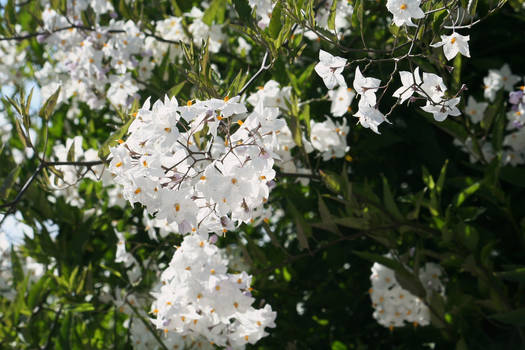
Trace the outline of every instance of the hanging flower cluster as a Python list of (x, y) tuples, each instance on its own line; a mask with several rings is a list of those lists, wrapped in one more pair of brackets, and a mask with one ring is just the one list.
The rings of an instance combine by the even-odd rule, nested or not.
[(168, 336), (172, 330), (180, 335), (201, 336), (208, 340), (212, 344), (220, 346), (241, 349), (248, 343), (253, 344), (266, 335), (265, 327), (275, 327), (276, 313), (272, 311), (271, 306), (267, 304), (264, 308), (256, 309), (251, 306), (254, 300), (250, 293), (251, 276), (244, 272), (237, 274), (231, 274), (227, 272), (227, 261), (222, 256), (219, 248), (198, 234), (191, 234), (186, 236), (174, 255), (169, 266), (161, 275), (161, 281), (162, 285), (159, 292), (153, 294), (156, 299), (152, 306), (152, 312), (156, 317), (153, 321), (158, 330), (163, 330)]
[[(394, 271), (376, 262), (372, 267), (372, 273), (370, 277), (372, 286), (369, 291), (374, 311), (373, 316), (381, 326), (392, 328), (397, 327), (403, 327), (407, 323), (416, 326), (425, 326), (430, 324), (430, 312), (424, 301), (409, 292), (401, 287), (396, 279)], [(438, 264), (431, 263), (426, 263), (419, 271), (419, 278), (427, 294), (435, 293), (444, 294), (444, 288), (440, 280), (442, 272)]]

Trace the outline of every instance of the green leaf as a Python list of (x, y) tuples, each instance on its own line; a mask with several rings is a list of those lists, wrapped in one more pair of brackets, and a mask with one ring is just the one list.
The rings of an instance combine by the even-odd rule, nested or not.
[(72, 317), (72, 313), (71, 311), (67, 311), (64, 318), (61, 320), (60, 324), (60, 328), (58, 340), (60, 346), (63, 350), (72, 348), (71, 343), (71, 335), (72, 321), (73, 323)]
[(331, 30), (335, 30), (335, 21), (337, 9), (337, 6), (338, 0), (333, 0), (332, 5), (331, 5), (327, 24), (329, 29)]
[(439, 196), (442, 192), (444, 185), (446, 174), (448, 164), (449, 160), (447, 159), (444, 164), (441, 170), (440, 175), (437, 181), (436, 186), (436, 191)]
[(252, 14), (251, 12), (252, 10), (247, 0), (232, 0), (234, 7), (238, 14), (241, 20), (247, 20), (252, 18)]
[(481, 186), (481, 182), (475, 182), (475, 183), (471, 185), (456, 195), (456, 197), (454, 201), (454, 205), (457, 207), (461, 206), (462, 203), (469, 197), (479, 190)]
[(334, 341), (332, 344), (331, 350), (346, 350), (348, 349), (346, 345), (343, 343), (339, 341)]
[(308, 103), (303, 109), (299, 117), (304, 123), (304, 124), (306, 127), (307, 133), (307, 137), (310, 138), (311, 134), (310, 112), (310, 106)]
[(525, 326), (525, 308), (521, 308), (519, 309), (507, 312), (495, 314), (488, 317), (502, 323), (518, 326)]
[(9, 173), (2, 184), (0, 188), (0, 199), (5, 200), (9, 197), (10, 192), (12, 191), (15, 184), (20, 174), (21, 170), (20, 166), (17, 166), (9, 172)]
[(204, 23), (210, 26), (212, 25), (214, 20), (218, 18), (217, 23), (221, 23), (220, 19), (221, 15), (221, 9), (222, 11), (222, 18), (224, 18), (224, 0), (213, 0), (209, 6), (204, 13), (202, 20)]
[(451, 90), (455, 92), (461, 87), (461, 77), (462, 59), (463, 55), (456, 55), (453, 62), (453, 66), (454, 68), (452, 72), (452, 79)]
[(479, 240), (479, 234), (476, 229), (472, 226), (467, 224), (460, 224), (456, 229), (457, 235), (461, 243), (465, 245), (470, 251), (475, 251)]
[(40, 301), (45, 291), (45, 286), (49, 280), (49, 278), (45, 273), (37, 282), (32, 285), (28, 293), (27, 301), (28, 309), (33, 310), (37, 305)]
[(100, 159), (106, 160), (110, 152), (109, 148), (114, 146), (118, 144), (118, 140), (121, 140), (126, 134), (129, 127), (134, 120), (133, 118), (130, 118), (127, 122), (111, 135), (104, 143), (99, 150), (98, 155)]
[(430, 305), (433, 311), (431, 314), (431, 321), (432, 325), (438, 328), (443, 328), (447, 325), (443, 322), (445, 311), (445, 301), (443, 297), (439, 293), (435, 292), (431, 292), (429, 299)]
[(87, 312), (95, 310), (94, 306), (90, 303), (82, 303), (77, 305), (70, 311), (75, 312)]
[(70, 162), (74, 162), (75, 160), (75, 143), (72, 143), (69, 150), (68, 149), (67, 157), (67, 161)]
[(464, 338), (462, 338), (456, 343), (456, 346), (455, 350), (468, 350), (468, 347), (466, 342)]
[(47, 121), (53, 112), (56, 106), (58, 99), (58, 97), (60, 93), (61, 87), (59, 87), (46, 101), (41, 109), (40, 108), (39, 115), (40, 117)]
[(276, 39), (278, 37), (282, 27), (281, 18), (282, 5), (281, 1), (278, 1), (274, 7), (269, 25), (269, 31), (271, 38)]
[(306, 222), (302, 213), (298, 211), (298, 209), (294, 206), (290, 200), (288, 200), (288, 211), (291, 213), (296, 225), (297, 236), (299, 244), (300, 250), (309, 249), (308, 237), (312, 236), (311, 228)]
[(324, 183), (330, 190), (336, 193), (341, 193), (343, 187), (342, 185), (343, 181), (341, 177), (337, 174), (329, 171), (324, 171), (320, 170), (319, 172)]
[(14, 32), (14, 26), (17, 22), (16, 17), (15, 4), (14, 0), (8, 0), (7, 3), (4, 8), (4, 17), (7, 25), (7, 29), (12, 33)]
[(391, 215), (393, 215), (396, 219), (401, 220), (403, 219), (403, 216), (400, 211), (395, 201), (389, 186), (388, 181), (386, 177), (382, 176), (383, 184), (383, 198), (385, 205), (386, 209), (388, 210)]
[(244, 85), (249, 75), (247, 74), (242, 74), (244, 73), (242, 69), (240, 69), (227, 91), (227, 95), (230, 96), (236, 96), (242, 88)]
[(171, 7), (174, 15), (178, 17), (182, 17), (183, 13), (176, 0), (171, 0)]
[(320, 195), (318, 195), (318, 200), (319, 212), (321, 217), (322, 223), (324, 228), (329, 231), (334, 233), (341, 234), (330, 213), (328, 208)]
[(15, 248), (11, 247), (11, 266), (13, 277), (13, 281), (16, 287), (19, 283), (24, 281), (24, 273), (22, 265), (19, 257), (17, 253), (14, 249)]
[(31, 88), (30, 94), (29, 95), (25, 103), (25, 116), (29, 116), (27, 117), (29, 118), (30, 107), (32, 99), (32, 95), (33, 95), (34, 88)]
[(407, 290), (416, 296), (423, 298), (426, 296), (426, 292), (418, 277), (414, 275), (408, 271), (403, 267), (402, 269), (395, 270), (395, 276), (397, 281), (402, 288)]
[(17, 133), (25, 148), (26, 148), (31, 145), (30, 141), (28, 137), (24, 132), (21, 125), (20, 126), (20, 122), (17, 117), (17, 119), (15, 119), (15, 126)]
[(423, 175), (423, 180), (424, 182), (431, 191), (434, 190), (435, 186), (435, 184), (434, 180), (432, 176), (426, 168), (427, 167), (423, 167), (422, 169)]
[(502, 279), (519, 282), (524, 283), (525, 283), (525, 267), (520, 267), (513, 270), (498, 272), (494, 273), (495, 276)]
[(181, 81), (183, 82), (179, 83), (171, 88), (168, 93), (168, 95), (171, 99), (171, 97), (176, 97), (185, 85), (186, 81)]
[(440, 28), (448, 14), (447, 10), (443, 10), (433, 13), (432, 30), (434, 34), (434, 35), (439, 36), (440, 32)]
[(335, 223), (339, 225), (343, 226), (360, 230), (364, 230), (369, 228), (369, 225), (368, 220), (361, 218), (349, 217), (345, 217), (343, 218), (338, 218), (334, 219)]

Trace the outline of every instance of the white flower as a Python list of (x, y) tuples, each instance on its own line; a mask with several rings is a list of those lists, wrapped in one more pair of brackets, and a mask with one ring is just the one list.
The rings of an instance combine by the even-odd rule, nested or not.
[(330, 111), (334, 117), (339, 117), (348, 112), (351, 103), (356, 94), (352, 88), (339, 87), (337, 90), (330, 90), (328, 93), (331, 100), (332, 100)]
[(375, 93), (376, 93), (380, 85), (380, 80), (375, 78), (368, 77), (364, 77), (361, 72), (358, 65), (358, 67), (356, 67), (355, 76), (353, 84), (354, 90), (355, 88), (356, 93), (360, 95), (360, 101), (365, 100), (369, 105), (374, 106), (376, 103), (376, 97)]
[(483, 119), (484, 113), (489, 103), (485, 102), (478, 102), (471, 96), (469, 96), (467, 105), (465, 108), (465, 114), (467, 114), (471, 119), (473, 123), (478, 123)]
[(252, 106), (256, 106), (261, 100), (264, 108), (270, 108), (277, 107), (287, 111), (288, 108), (286, 102), (290, 103), (291, 97), (291, 86), (282, 87), (282, 89), (279, 85), (279, 83), (273, 80), (269, 80), (263, 86), (259, 86), (257, 92), (250, 95), (247, 100)]
[(380, 134), (378, 130), (378, 126), (386, 120), (385, 116), (377, 109), (369, 104), (365, 101), (367, 100), (361, 99), (358, 106), (359, 108), (357, 112), (353, 115), (359, 118), (359, 123), (365, 128), (369, 128), (375, 132), (375, 133)]
[(394, 15), (393, 20), (396, 26), (401, 26), (405, 24), (408, 26), (415, 26), (411, 19), (414, 18), (419, 19), (424, 17), (424, 13), (420, 7), (421, 0), (388, 0), (386, 5), (388, 10)]
[(520, 81), (520, 77), (517, 75), (512, 74), (512, 73), (509, 66), (506, 62), (498, 72), (500, 74), (504, 90), (508, 91), (512, 91), (514, 89), (514, 85), (516, 85), (516, 83)]
[(422, 83), (421, 77), (419, 71), (419, 67), (416, 67), (414, 72), (404, 71), (400, 71), (400, 78), (403, 85), (393, 93), (393, 97), (399, 98), (401, 104), (413, 95), (414, 92), (418, 90), (418, 86)]
[(483, 79), (484, 97), (488, 99), (493, 102), (496, 96), (496, 94), (503, 86), (503, 82), (501, 74), (496, 70), (489, 70), (488, 75)]
[(311, 139), (313, 148), (321, 152), (324, 161), (326, 161), (330, 159), (343, 157), (349, 149), (347, 145), (346, 138), (348, 134), (349, 128), (346, 123), (346, 119), (342, 119), (342, 123), (335, 123), (329, 118), (319, 124), (319, 122), (311, 121)]
[(418, 90), (418, 94), (428, 99), (429, 97), (433, 101), (437, 103), (442, 100), (447, 89), (444, 83), (442, 78), (435, 74), (423, 72), (423, 82), (421, 86), (421, 90)]
[(459, 116), (461, 113), (456, 106), (460, 101), (460, 97), (454, 98), (445, 101), (439, 104), (432, 104), (429, 102), (424, 106), (420, 108), (429, 113), (432, 113), (435, 120), (438, 121), (444, 121), (447, 117), (449, 115), (455, 116)]
[(347, 61), (346, 59), (332, 55), (326, 51), (320, 50), (319, 53), (319, 58), (320, 62), (315, 66), (315, 70), (317, 73), (323, 80), (325, 84), (328, 89), (332, 89), (338, 85), (345, 87), (347, 86), (344, 78), (341, 73), (343, 71)]
[(459, 53), (466, 57), (470, 57), (468, 42), (469, 40), (469, 36), (464, 36), (455, 32), (450, 35), (441, 35), (442, 41), (430, 46), (437, 48), (443, 46), (443, 51), (445, 56), (449, 61), (453, 58)]

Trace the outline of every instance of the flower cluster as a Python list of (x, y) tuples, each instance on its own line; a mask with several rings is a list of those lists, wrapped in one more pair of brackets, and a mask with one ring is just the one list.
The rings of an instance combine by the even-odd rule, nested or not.
[(311, 144), (314, 149), (320, 152), (323, 160), (326, 161), (331, 159), (344, 157), (350, 148), (347, 144), (346, 140), (349, 130), (346, 119), (342, 119), (342, 122), (333, 122), (329, 117), (323, 122), (319, 122), (311, 121)]
[[(128, 319), (123, 324), (125, 328), (129, 328), (130, 339), (134, 350), (159, 350), (164, 348), (146, 325), (145, 322), (149, 322), (149, 316), (146, 311), (150, 302), (151, 296), (135, 292), (131, 293), (116, 287), (114, 296), (107, 294), (102, 294), (101, 301), (114, 304), (118, 311), (128, 316)], [(169, 349), (175, 349), (186, 350), (197, 349), (201, 350), (214, 349), (210, 344), (201, 337), (195, 336), (181, 336), (172, 332), (168, 337), (164, 337), (161, 339), (164, 345)]]
[(251, 306), (254, 301), (250, 293), (251, 276), (244, 272), (236, 274), (227, 273), (227, 261), (221, 257), (220, 250), (201, 235), (191, 234), (186, 236), (174, 255), (169, 267), (161, 274), (161, 281), (162, 285), (159, 292), (153, 294), (156, 300), (152, 305), (152, 312), (156, 317), (153, 321), (156, 327), (169, 335), (172, 330), (181, 335), (203, 336), (211, 343), (222, 347), (229, 346), (236, 349), (242, 349), (246, 343), (253, 344), (266, 335), (265, 327), (275, 327), (274, 322), (276, 315), (268, 304), (263, 309), (256, 309)]
[[(470, 95), (464, 113), (469, 116), (470, 120), (473, 124), (487, 123), (487, 111), (489, 104), (496, 102), (496, 96), (500, 96), (499, 101), (504, 97), (499, 95), (504, 91), (509, 92), (508, 101), (510, 108), (506, 115), (507, 116), (506, 133), (503, 139), (503, 150), (501, 160), (504, 165), (509, 164), (513, 166), (525, 163), (525, 129), (522, 128), (525, 124), (525, 101), (523, 85), (516, 87), (521, 80), (519, 76), (512, 74), (508, 64), (504, 64), (499, 70), (495, 69), (489, 70), (488, 74), (484, 79), (484, 97), (489, 101), (479, 101)], [(484, 135), (477, 138), (475, 132), (464, 141), (456, 140), (453, 142), (470, 155), (470, 161), (474, 163), (482, 160), (486, 162), (492, 161), (495, 157), (497, 153), (492, 143), (492, 140)]]
[[(328, 91), (332, 101), (331, 113), (335, 116), (341, 116), (347, 111), (351, 111), (350, 105), (355, 95), (359, 96), (358, 111), (353, 115), (359, 118), (359, 124), (379, 134), (378, 127), (382, 122), (388, 121), (385, 115), (378, 110), (379, 99), (376, 95), (379, 89), (384, 89), (389, 86), (381, 86), (381, 80), (371, 77), (365, 77), (358, 66), (355, 71), (353, 89), (348, 88), (342, 73), (346, 64), (346, 59), (332, 55), (320, 49), (319, 57), (320, 61), (315, 67), (316, 72), (323, 80), (328, 89), (332, 89), (339, 85), (336, 91)], [(418, 99), (426, 99), (426, 105), (421, 108), (425, 111), (432, 114), (435, 120), (443, 122), (449, 115), (456, 116), (462, 114), (456, 106), (460, 101), (459, 97), (446, 98), (447, 89), (442, 78), (435, 74), (423, 72), (422, 78), (417, 66), (414, 71), (399, 71), (402, 86), (395, 91), (392, 96), (398, 98), (398, 103), (403, 104), (406, 100), (414, 101)], [(413, 97), (414, 93), (418, 93), (419, 97)]]
[[(376, 262), (372, 268), (372, 273), (370, 277), (372, 286), (369, 292), (374, 310), (373, 316), (381, 326), (392, 328), (397, 327), (403, 327), (407, 323), (417, 326), (425, 326), (430, 324), (430, 312), (424, 301), (402, 288), (397, 281), (395, 275), (394, 271)], [(435, 293), (444, 294), (444, 288), (440, 280), (442, 272), (438, 264), (431, 263), (426, 263), (419, 271), (419, 278), (427, 294)]]
[(123, 196), (132, 203), (138, 202), (144, 205), (151, 214), (156, 213), (156, 218), (177, 224), (178, 232), (182, 234), (193, 232), (211, 232), (222, 233), (234, 228), (237, 223), (249, 223), (255, 221), (268, 197), (270, 189), (268, 184), (276, 176), (273, 167), (278, 133), (286, 123), (277, 117), (280, 111), (276, 108), (265, 108), (261, 101), (252, 113), (246, 116), (247, 109), (244, 104), (239, 102), (239, 97), (190, 102), (185, 106), (179, 106), (175, 98), (166, 98), (164, 102), (159, 100), (151, 107), (148, 99), (129, 127), (129, 135), (126, 141), (120, 140), (118, 146), (111, 149), (111, 161), (109, 169), (114, 176), (115, 182), (123, 186)]
[(400, 75), (403, 86), (394, 92), (393, 96), (400, 98), (401, 103), (411, 98), (415, 92), (422, 98), (426, 100), (426, 105), (421, 108), (426, 112), (431, 113), (436, 121), (444, 121), (449, 115), (458, 117), (461, 113), (457, 107), (456, 107), (460, 101), (459, 97), (446, 98), (446, 94), (447, 88), (444, 83), (442, 78), (436, 74), (423, 72), (422, 77), (420, 75), (418, 66), (413, 72), (407, 71), (401, 71)]
[(74, 97), (78, 100), (87, 103), (91, 108), (100, 109), (106, 105), (106, 96), (114, 107), (125, 107), (136, 97), (144, 82), (150, 78), (154, 68), (169, 51), (171, 60), (181, 56), (182, 50), (175, 44), (191, 42), (181, 23), (186, 19), (190, 21), (187, 30), (197, 47), (209, 39), (209, 51), (218, 52), (225, 38), (220, 25), (209, 26), (202, 21), (204, 13), (196, 7), (182, 17), (169, 17), (155, 23), (155, 33), (146, 35), (136, 23), (130, 20), (125, 21), (112, 18), (106, 25), (97, 20), (93, 28), (87, 28), (81, 20), (82, 12), (90, 8), (97, 18), (108, 13), (114, 17), (113, 7), (110, 2), (96, 0), (84, 1), (68, 0), (67, 13), (58, 13), (48, 4), (42, 14), (43, 29), (49, 33), (38, 37), (40, 42), (45, 42), (49, 50), (48, 55), (53, 58), (50, 64), (48, 60), (36, 76), (42, 88), (42, 98), (47, 99), (59, 86), (63, 87), (60, 101)]

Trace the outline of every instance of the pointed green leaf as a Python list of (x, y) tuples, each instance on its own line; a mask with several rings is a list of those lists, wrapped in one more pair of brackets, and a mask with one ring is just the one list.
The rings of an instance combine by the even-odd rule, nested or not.
[(335, 30), (335, 21), (337, 10), (337, 6), (338, 0), (333, 0), (331, 5), (327, 24), (329, 29), (331, 30)]
[(269, 25), (269, 31), (271, 38), (275, 39), (278, 37), (282, 27), (281, 17), (282, 5), (281, 1), (278, 1), (275, 5), (272, 14)]
[(61, 88), (60, 86), (46, 101), (41, 109), (40, 108), (39, 116), (45, 120), (49, 120), (49, 118), (53, 112), (56, 106), (60, 92)]

